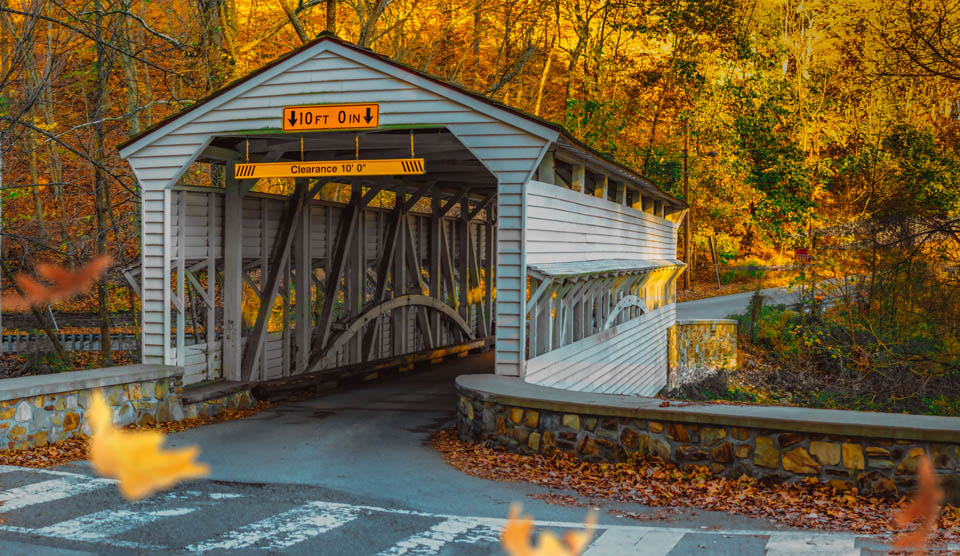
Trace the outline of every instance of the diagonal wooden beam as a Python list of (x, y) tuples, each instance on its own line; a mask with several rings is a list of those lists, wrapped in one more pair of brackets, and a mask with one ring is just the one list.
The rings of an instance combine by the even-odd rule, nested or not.
[(248, 381), (252, 373), (253, 366), (262, 353), (266, 326), (287, 262), (289, 260), (294, 233), (299, 216), (306, 204), (305, 197), (306, 189), (305, 184), (298, 180), (294, 194), (287, 204), (281, 224), (283, 227), (277, 235), (272, 251), (271, 266), (266, 282), (263, 282), (261, 301), (253, 330), (244, 349), (241, 361), (241, 381)]
[(492, 201), (496, 199), (496, 194), (494, 194), (486, 197), (476, 206), (471, 210), (466, 220), (472, 220), (484, 209), (489, 206)]
[(441, 218), (443, 217), (468, 194), (470, 190), (467, 188), (463, 189), (460, 189), (455, 196), (451, 199), (441, 208), (438, 216)]
[(403, 196), (403, 193), (398, 193), (398, 203), (401, 204), (403, 212), (407, 212), (412, 209), (415, 204), (435, 187), (435, 182), (432, 181), (425, 184), (415, 193), (408, 199), (402, 203), (399, 203)]
[(361, 197), (354, 192), (352, 201), (346, 208), (338, 238), (339, 239), (331, 270), (326, 279), (326, 284), (324, 288), (324, 302), (323, 311), (319, 320), (312, 333), (312, 353), (310, 361), (305, 372), (313, 372), (320, 363), (325, 353), (324, 347), (329, 337), (332, 321), (334, 303), (340, 288), (340, 280), (346, 267), (347, 257), (352, 239), (357, 230), (362, 213), (359, 203)]

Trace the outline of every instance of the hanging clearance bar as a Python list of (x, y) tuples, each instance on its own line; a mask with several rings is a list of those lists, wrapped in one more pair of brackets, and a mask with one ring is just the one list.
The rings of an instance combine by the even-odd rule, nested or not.
[(283, 108), (283, 131), (299, 131), (341, 129), (375, 128), (379, 126), (379, 104), (375, 103), (361, 104), (291, 106)]
[(276, 177), (331, 177), (354, 176), (391, 175), (420, 175), (425, 174), (424, 158), (411, 158), (409, 159), (385, 159), (363, 160), (287, 162), (267, 163), (236, 163), (235, 168), (235, 179), (254, 179)]

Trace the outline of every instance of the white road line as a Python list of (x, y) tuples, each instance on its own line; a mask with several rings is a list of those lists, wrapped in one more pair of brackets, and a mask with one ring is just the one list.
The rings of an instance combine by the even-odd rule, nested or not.
[(821, 535), (794, 533), (782, 533), (775, 536), (771, 536), (766, 545), (766, 556), (820, 556), (860, 556), (861, 550), (855, 547), (855, 538), (830, 537)]
[(188, 546), (185, 550), (196, 553), (217, 549), (234, 550), (254, 546), (265, 549), (280, 549), (294, 545), (343, 525), (355, 519), (359, 512), (357, 507), (344, 504), (337, 504), (316, 501), (221, 534), (210, 540)]
[[(386, 550), (381, 552), (379, 556), (424, 555), (437, 554), (446, 543), (459, 541), (473, 544), (480, 541), (499, 542), (499, 532), (501, 528), (475, 520), (451, 518), (434, 525), (425, 531), (418, 533), (403, 540)], [(475, 534), (467, 535), (471, 532)]]
[(62, 499), (86, 492), (113, 485), (114, 481), (102, 479), (91, 479), (84, 476), (85, 481), (80, 481), (75, 478), (62, 477), (64, 478), (47, 480), (0, 492), (0, 503), (2, 503), (3, 512), (6, 513), (33, 505)]
[(596, 539), (583, 554), (583, 556), (618, 556), (626, 554), (642, 554), (646, 556), (666, 556), (687, 533), (671, 530), (624, 531), (618, 530), (607, 530)]
[(172, 508), (172, 509), (149, 511), (139, 511), (127, 509), (105, 510), (89, 514), (41, 528), (35, 530), (35, 534), (69, 540), (82, 541), (100, 541), (165, 518), (186, 515), (193, 512), (197, 508)]
[[(110, 539), (108, 540), (100, 541), (113, 547), (124, 548), (139, 551), (153, 550), (158, 551), (166, 550), (167, 547), (117, 539)], [(31, 536), (38, 536), (37, 530), (32, 528), (23, 527), (0, 524), (0, 532), (16, 533)]]

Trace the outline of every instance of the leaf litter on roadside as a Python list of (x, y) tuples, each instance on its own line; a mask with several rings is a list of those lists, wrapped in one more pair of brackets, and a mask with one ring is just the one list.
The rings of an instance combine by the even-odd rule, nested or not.
[[(621, 503), (633, 503), (657, 507), (688, 507), (732, 513), (772, 520), (787, 527), (887, 535), (895, 531), (891, 518), (893, 512), (907, 506), (906, 498), (892, 502), (860, 495), (853, 491), (844, 492), (810, 478), (798, 482), (767, 485), (751, 477), (728, 478), (715, 476), (707, 467), (697, 466), (684, 470), (655, 459), (639, 460), (629, 463), (591, 463), (578, 460), (573, 455), (560, 453), (550, 456), (512, 454), (499, 448), (458, 440), (455, 429), (446, 429), (432, 436), (432, 444), (449, 464), (463, 472), (485, 479), (510, 482), (521, 481), (556, 489), (569, 490), (587, 498), (602, 498)], [(948, 506), (939, 516), (934, 542), (960, 542), (960, 510)]]

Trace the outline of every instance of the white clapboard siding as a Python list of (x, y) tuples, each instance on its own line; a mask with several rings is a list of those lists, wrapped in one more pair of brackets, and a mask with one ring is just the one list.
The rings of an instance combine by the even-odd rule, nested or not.
[(602, 199), (546, 183), (532, 181), (527, 185), (526, 244), (526, 263), (530, 265), (560, 262), (576, 262), (603, 259), (674, 259), (676, 255), (676, 224), (668, 220)]
[[(184, 375), (183, 380), (184, 386), (222, 377), (221, 363), (221, 351), (219, 342), (215, 342), (210, 347), (205, 343), (185, 347), (184, 364)], [(208, 351), (210, 361), (212, 361), (212, 367), (208, 366)], [(177, 350), (173, 348), (174, 358)]]
[[(495, 174), (499, 182), (499, 234), (496, 317), (498, 374), (520, 375), (524, 327), (522, 291), (526, 290), (522, 256), (523, 241), (522, 213), (523, 185), (536, 168), (547, 144), (557, 139), (559, 131), (378, 58), (331, 40), (320, 40), (302, 51), (256, 75), (182, 116), (160, 127), (122, 149), (144, 191), (144, 245), (162, 245), (165, 222), (169, 226), (172, 215), (163, 209), (162, 191), (177, 179), (214, 135), (282, 128), (280, 106), (304, 104), (379, 102), (381, 126), (444, 125)], [(146, 289), (147, 280), (154, 279), (158, 284), (169, 283), (169, 272), (162, 274), (162, 268), (168, 268), (172, 250), (168, 249), (165, 255), (144, 256), (144, 301), (159, 301), (160, 311), (145, 310), (144, 357), (154, 362), (165, 355), (162, 338), (145, 332), (148, 323), (162, 329), (164, 299), (162, 289)], [(244, 257), (258, 256), (260, 238), (246, 235), (259, 227), (245, 224)], [(311, 248), (315, 256), (329, 257), (324, 244), (317, 242)], [(244, 200), (244, 217), (258, 218)], [(336, 224), (317, 217), (314, 226)]]
[(563, 347), (527, 361), (525, 381), (545, 386), (585, 392), (653, 396), (667, 384), (667, 329), (675, 323), (675, 305), (671, 304)]

